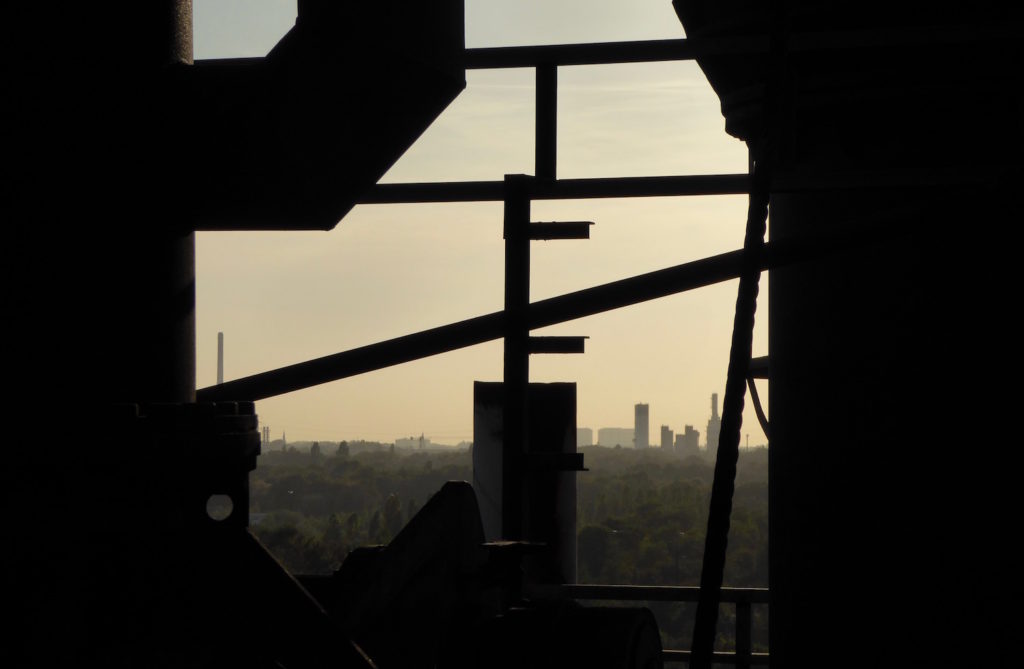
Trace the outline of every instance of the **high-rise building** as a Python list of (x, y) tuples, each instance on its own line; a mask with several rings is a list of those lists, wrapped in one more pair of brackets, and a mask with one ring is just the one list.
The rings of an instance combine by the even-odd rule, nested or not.
[(661, 448), (667, 451), (671, 450), (673, 446), (673, 432), (668, 426), (664, 425), (661, 428)]
[(706, 434), (707, 436), (707, 450), (711, 453), (717, 454), (721, 425), (721, 419), (718, 413), (718, 393), (712, 393), (711, 398), (711, 403), (712, 415), (708, 422)]
[(675, 435), (675, 446), (674, 450), (676, 454), (688, 456), (698, 454), (699, 450), (699, 431), (694, 430), (691, 425), (686, 425), (683, 433)]
[(577, 448), (587, 446), (593, 445), (593, 430), (590, 428), (577, 428), (576, 435)]
[(634, 446), (638, 449), (645, 449), (649, 447), (649, 404), (639, 403), (635, 405), (634, 440)]

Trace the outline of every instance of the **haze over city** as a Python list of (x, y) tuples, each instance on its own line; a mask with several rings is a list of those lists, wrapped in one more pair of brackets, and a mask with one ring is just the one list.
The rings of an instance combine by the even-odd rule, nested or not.
[[(229, 380), (502, 309), (502, 207), (500, 203), (358, 206), (330, 232), (238, 232), (197, 234), (197, 381), (200, 388), (216, 382), (216, 332), (225, 333), (225, 378)], [(735, 281), (540, 330), (536, 334), (587, 335), (586, 354), (533, 356), (530, 380), (577, 382), (579, 427), (633, 426), (635, 403), (650, 404), (651, 445), (657, 445), (659, 425), (681, 432), (687, 423), (702, 431), (710, 415), (709, 395), (723, 393), (736, 293)], [(559, 178), (746, 172), (746, 146), (725, 134), (717, 98), (694, 62), (559, 68)], [(276, 439), (286, 430), (289, 440), (387, 440), (423, 434), (440, 444), (472, 440), (472, 381), (501, 379), (502, 343), (494, 342), (258, 402), (257, 413)], [(531, 298), (535, 300), (736, 249), (742, 245), (746, 196), (534, 202), (532, 220), (592, 220), (591, 240), (533, 243)], [(500, 180), (504, 174), (533, 172), (533, 70), (469, 70), (466, 89), (381, 181)], [(611, 1), (466, 0), (466, 47), (683, 37), (668, 0)], [(294, 22), (294, 1), (195, 0), (195, 58), (263, 55)], [(753, 355), (767, 354), (767, 290), (761, 292)], [(742, 432), (754, 445), (766, 442), (748, 399)], [(767, 384), (758, 385), (767, 405)]]

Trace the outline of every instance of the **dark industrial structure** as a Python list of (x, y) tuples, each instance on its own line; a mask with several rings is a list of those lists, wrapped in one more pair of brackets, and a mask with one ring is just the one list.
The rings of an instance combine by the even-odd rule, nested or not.
[[(10, 242), (4, 269), (10, 438), (3, 479), (6, 527), (3, 573), (8, 634), (0, 658), (4, 666), (328, 667), (657, 666), (663, 661), (810, 666), (1002, 666), (1018, 663), (1022, 592), (1019, 551), (1021, 451), (1010, 432), (1019, 359), (1017, 325), (1022, 123), (1022, 11), (1011, 3), (979, 1), (942, 14), (932, 2), (891, 4), (675, 0), (687, 40), (465, 50), (461, 0), (383, 3), (300, 0), (297, 24), (265, 58), (192, 63), (190, 0), (74, 4), (22, 3), (6, 12), (3, 211)], [(739, 277), (740, 282), (701, 588), (645, 588), (567, 584), (550, 559), (551, 524), (539, 523), (538, 500), (559, 498), (558, 482), (584, 466), (577, 453), (533, 447), (548, 420), (530, 405), (529, 355), (582, 352), (583, 338), (531, 338), (532, 329)], [(247, 531), (247, 479), (260, 450), (254, 400), (498, 338), (506, 342), (501, 408), (501, 541), (486, 541), (475, 493), (467, 484), (447, 484), (387, 547), (356, 550), (332, 578), (296, 580)], [(504, 201), (507, 295), (503, 311), (201, 390), (195, 390), (194, 231), (332, 228), (356, 202)], [(750, 146), (749, 174), (566, 180), (557, 178), (557, 71), (562, 65), (696, 59), (721, 100), (726, 130)], [(533, 223), (529, 204), (536, 199), (720, 194), (750, 193), (747, 237), (738, 251), (550, 299), (529, 301), (529, 240), (587, 237), (588, 222)], [(381, 175), (463, 89), (465, 68), (535, 67), (537, 92), (536, 173), (495, 182), (374, 185)], [(770, 378), (771, 592), (721, 589), (745, 382), (754, 376)], [(697, 600), (693, 651), (662, 648), (648, 610), (577, 606), (584, 599)], [(971, 450), (936, 439), (922, 461), (919, 424), (960, 415), (978, 426)], [(770, 268), (769, 359), (750, 361), (750, 339), (760, 272)], [(750, 654), (750, 604), (771, 603), (770, 656)], [(736, 605), (735, 655), (712, 652), (719, 604)]]

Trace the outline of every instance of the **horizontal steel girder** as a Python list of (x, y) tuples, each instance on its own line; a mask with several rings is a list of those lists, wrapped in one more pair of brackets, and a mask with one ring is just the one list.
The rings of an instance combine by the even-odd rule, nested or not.
[[(260, 400), (403, 363), (499, 339), (504, 336), (505, 320), (504, 311), (499, 311), (466, 320), (268, 371), (199, 390), (196, 399), (201, 402), (233, 400)], [(536, 329), (585, 317), (737, 278), (748, 261), (741, 249), (695, 261), (531, 303), (527, 316), (528, 328)], [(766, 244), (757, 263), (762, 271), (854, 246), (870, 243), (878, 237), (865, 230), (855, 237), (845, 234), (816, 240)]]

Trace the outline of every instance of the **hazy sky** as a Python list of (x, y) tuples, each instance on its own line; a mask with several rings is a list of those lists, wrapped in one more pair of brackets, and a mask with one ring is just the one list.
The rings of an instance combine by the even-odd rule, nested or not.
[[(200, 233), (197, 237), (198, 386), (215, 383), (217, 331), (225, 332), (225, 377), (231, 379), (502, 309), (502, 206), (483, 204), (357, 206), (332, 232)], [(651, 444), (658, 444), (662, 423), (679, 432), (690, 423), (704, 435), (712, 391), (723, 394), (736, 292), (736, 281), (541, 330), (539, 334), (589, 335), (585, 355), (532, 357), (532, 381), (575, 381), (578, 385), (578, 426), (632, 428), (634, 403), (650, 404)], [(695, 63), (670, 63), (560, 68), (558, 177), (630, 176), (743, 172), (746, 168), (746, 146), (725, 134), (717, 100)], [(289, 440), (391, 439), (423, 433), (437, 442), (454, 443), (472, 437), (472, 381), (501, 379), (502, 343), (494, 342), (258, 402), (257, 411), (276, 439), (286, 429)], [(534, 220), (595, 220), (589, 241), (534, 242), (531, 292), (535, 300), (738, 248), (742, 245), (746, 197), (650, 198), (533, 203)], [(505, 173), (531, 173), (533, 165), (533, 69), (467, 72), (468, 87), (381, 181), (500, 180)], [(466, 0), (466, 42), (469, 47), (683, 37), (669, 0)], [(263, 55), (294, 22), (295, 0), (195, 0), (195, 58)], [(754, 355), (767, 354), (767, 282), (763, 276)], [(752, 445), (766, 442), (747, 400), (743, 431)], [(766, 402), (767, 385), (758, 385)]]

